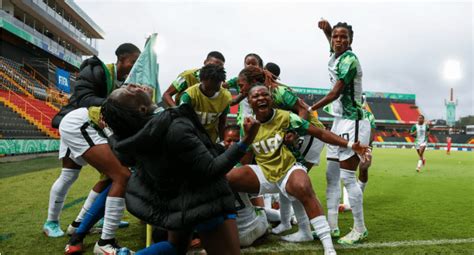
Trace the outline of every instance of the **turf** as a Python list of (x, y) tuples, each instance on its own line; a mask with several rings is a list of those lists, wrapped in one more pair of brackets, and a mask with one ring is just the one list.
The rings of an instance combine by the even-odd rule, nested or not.
[[(369, 173), (369, 180), (364, 197), (365, 218), (369, 233), (369, 237), (365, 244), (369, 245), (373, 244), (374, 248), (345, 249), (336, 245), (339, 254), (474, 254), (474, 195), (474, 167), (474, 154), (470, 152), (454, 152), (449, 157), (442, 151), (426, 151), (427, 164), (420, 174), (415, 171), (417, 157), (414, 150), (402, 149), (375, 149), (374, 154), (374, 161)], [(41, 229), (47, 214), (49, 190), (59, 172), (58, 167), (0, 179), (0, 191), (3, 195), (0, 201), (0, 254), (61, 254), (67, 241), (66, 237), (53, 239), (47, 238), (42, 234)], [(251, 248), (242, 250), (246, 254), (322, 254), (321, 246), (318, 241), (299, 244), (290, 244), (278, 241), (278, 236), (270, 235)], [(95, 170), (86, 167), (68, 194), (65, 208), (61, 216), (63, 229), (75, 218), (89, 189), (97, 180), (99, 176)], [(125, 220), (132, 222), (129, 228), (119, 230), (117, 237), (121, 244), (136, 250), (144, 246), (145, 234), (145, 227), (135, 218), (126, 213)], [(325, 204), (325, 159), (320, 166), (312, 169), (310, 174), (315, 190), (321, 201)], [(415, 242), (408, 246), (378, 247), (382, 244), (400, 241), (437, 240), (444, 239), (465, 239), (471, 241), (455, 244), (419, 245)], [(0, 170), (8, 169), (15, 170), (43, 168), (35, 160), (16, 163), (0, 163)], [(349, 232), (353, 216), (349, 213), (342, 213), (339, 221), (342, 234)], [(94, 243), (100, 236), (93, 235), (86, 238), (86, 249), (91, 253)]]

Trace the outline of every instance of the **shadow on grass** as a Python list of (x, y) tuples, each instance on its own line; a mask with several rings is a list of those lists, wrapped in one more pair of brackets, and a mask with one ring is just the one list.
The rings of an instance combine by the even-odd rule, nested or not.
[(27, 173), (39, 171), (47, 169), (55, 168), (55, 167), (59, 169), (61, 166), (61, 161), (55, 156), (47, 156), (49, 157), (44, 157), (32, 159), (25, 160), (14, 162), (0, 163), (0, 179), (3, 178), (10, 177)]

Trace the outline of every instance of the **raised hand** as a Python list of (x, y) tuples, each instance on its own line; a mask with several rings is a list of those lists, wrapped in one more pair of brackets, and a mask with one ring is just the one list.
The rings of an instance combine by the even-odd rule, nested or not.
[(325, 34), (331, 33), (332, 32), (332, 28), (330, 24), (327, 20), (323, 19), (321, 19), (318, 23), (318, 27), (322, 30), (323, 30)]
[(241, 140), (248, 145), (251, 144), (258, 132), (260, 126), (260, 122), (252, 117), (245, 117), (243, 126), (244, 124), (245, 137)]
[(284, 143), (285, 145), (289, 146), (293, 146), (293, 147), (297, 145), (298, 137), (298, 135), (296, 133), (292, 132), (288, 132), (285, 134)]

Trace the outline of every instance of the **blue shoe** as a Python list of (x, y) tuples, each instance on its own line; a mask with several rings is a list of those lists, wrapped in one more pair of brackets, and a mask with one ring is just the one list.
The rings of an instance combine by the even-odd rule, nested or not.
[(46, 221), (43, 227), (43, 231), (46, 236), (55, 238), (58, 237), (64, 236), (64, 232), (61, 229), (58, 221)]

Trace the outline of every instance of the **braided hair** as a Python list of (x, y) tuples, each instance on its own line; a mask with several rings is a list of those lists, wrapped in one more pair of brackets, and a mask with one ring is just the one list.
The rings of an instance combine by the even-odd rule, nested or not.
[(348, 30), (350, 42), (352, 43), (353, 39), (353, 35), (354, 33), (352, 29), (352, 26), (345, 22), (338, 22), (337, 24), (333, 26), (332, 30), (333, 32), (335, 28), (344, 28)]
[(230, 124), (232, 125), (228, 125), (224, 128), (224, 132), (233, 131), (240, 132), (240, 126), (235, 124)]
[(201, 68), (200, 71), (199, 77), (201, 81), (204, 80), (208, 80), (216, 82), (221, 82), (225, 81), (226, 77), (226, 73), (225, 69), (221, 66), (216, 65), (212, 64), (208, 64)]
[(279, 85), (275, 80), (274, 76), (270, 71), (260, 68), (252, 66), (245, 67), (238, 75), (244, 77), (247, 82), (252, 86), (256, 85), (257, 83), (259, 84), (263, 84), (269, 88), (271, 90)]
[(112, 129), (115, 135), (117, 135), (120, 139), (124, 139), (131, 136), (135, 134), (142, 128), (143, 128), (148, 121), (153, 115), (149, 112), (145, 113), (145, 112), (139, 110), (143, 104), (137, 100), (131, 100), (131, 98), (127, 98), (127, 100), (120, 100), (116, 93), (112, 93), (105, 101), (102, 105), (101, 110), (102, 116), (108, 127)]

